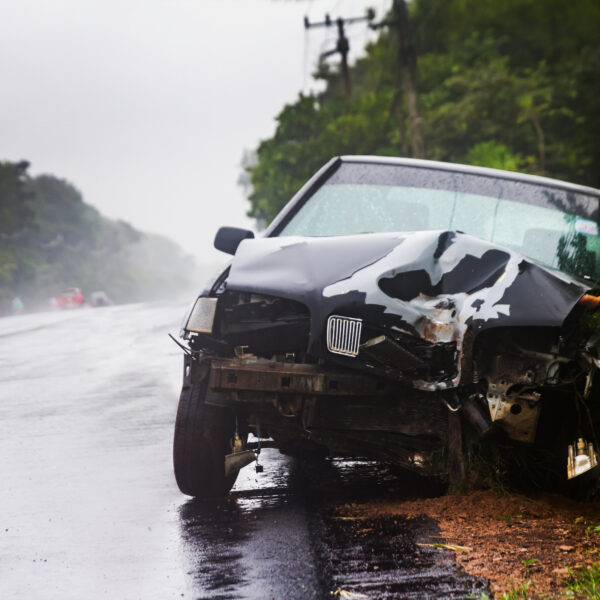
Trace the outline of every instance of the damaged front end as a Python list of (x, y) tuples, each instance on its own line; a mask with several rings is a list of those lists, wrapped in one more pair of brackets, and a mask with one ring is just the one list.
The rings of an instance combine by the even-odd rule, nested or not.
[[(279, 217), (263, 239), (255, 240), (241, 234), (231, 249), (235, 256), (229, 268), (197, 302), (183, 324), (182, 336), (186, 341), (185, 376), (189, 385), (202, 386), (203, 403), (229, 415), (226, 473), (252, 461), (251, 453), (267, 443), (288, 454), (364, 456), (389, 461), (423, 474), (448, 475), (456, 482), (465, 476), (465, 436), (487, 438), (506, 450), (533, 447), (564, 481), (592, 470), (599, 471), (596, 426), (600, 422), (596, 372), (600, 364), (600, 299), (592, 282), (539, 264), (515, 248), (452, 229), (394, 230), (389, 233), (307, 235), (288, 218)], [(285, 209), (293, 218), (298, 207)], [(259, 441), (246, 442), (250, 432)]]
[[(448, 444), (448, 412), (459, 411), (479, 435), (501, 432), (513, 442), (532, 444), (556, 428), (569, 457), (571, 477), (597, 465), (593, 425), (588, 414), (598, 357), (593, 335), (594, 303), (584, 288), (505, 250), (498, 250), (468, 235), (445, 232), (383, 236), (388, 245), (380, 259), (372, 262), (371, 243), (382, 244), (376, 235), (353, 239), (355, 265), (350, 276), (338, 281), (324, 281), (315, 289), (284, 284), (271, 275), (270, 265), (283, 253), (287, 254), (289, 279), (302, 281), (317, 257), (325, 253), (335, 262), (335, 240), (269, 240), (253, 241), (251, 258), (242, 247), (214, 297), (199, 298), (184, 328), (195, 360), (209, 365), (207, 403), (236, 408), (252, 432), (260, 428), (284, 449), (318, 445), (334, 453), (376, 456), (422, 472), (432, 452), (442, 453)], [(406, 270), (400, 258), (415, 252), (418, 244), (422, 270)], [(541, 411), (547, 412), (546, 434), (538, 435)], [(360, 266), (360, 244), (364, 244), (368, 265)], [(422, 261), (427, 249), (431, 251), (429, 263)]]

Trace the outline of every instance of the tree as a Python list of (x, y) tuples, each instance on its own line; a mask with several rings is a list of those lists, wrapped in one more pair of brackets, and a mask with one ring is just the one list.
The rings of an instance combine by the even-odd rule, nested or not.
[(193, 283), (196, 270), (194, 262), (184, 255), (176, 244), (158, 236), (142, 233), (123, 221), (112, 221), (102, 217), (98, 211), (84, 202), (81, 193), (69, 182), (51, 175), (28, 176), (28, 162), (0, 163), (0, 313), (9, 310), (12, 299), (17, 296), (23, 298), (27, 306), (43, 303), (66, 287), (78, 286), (86, 293), (102, 289), (116, 301), (140, 300), (167, 294)]
[[(419, 116), (427, 143), (425, 158), (521, 170), (600, 187), (600, 46), (596, 43), (600, 24), (600, 4), (593, 0), (551, 0), (541, 3), (534, 0), (508, 0), (496, 3), (473, 0), (413, 0), (408, 6), (418, 68), (415, 87), (419, 92)], [(259, 143), (256, 166), (248, 166), (251, 184), (249, 215), (270, 221), (314, 171), (336, 154), (375, 154), (397, 156), (420, 156), (414, 144), (414, 114), (406, 100), (406, 78), (398, 61), (396, 35), (388, 29), (381, 30), (378, 40), (367, 48), (365, 57), (352, 66), (353, 98), (345, 102), (339, 74), (325, 69), (317, 74), (326, 81), (325, 91), (317, 97), (301, 95), (295, 103), (285, 106), (277, 118), (276, 135)]]

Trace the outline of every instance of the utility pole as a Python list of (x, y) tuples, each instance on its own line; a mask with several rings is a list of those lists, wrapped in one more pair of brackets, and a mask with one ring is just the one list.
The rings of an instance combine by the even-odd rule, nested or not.
[(395, 28), (398, 41), (398, 61), (405, 89), (411, 139), (411, 144), (413, 157), (424, 158), (424, 139), (421, 119), (418, 107), (418, 95), (416, 83), (416, 54), (412, 43), (405, 0), (393, 0), (392, 18), (370, 26), (374, 29), (385, 27)]
[[(336, 48), (325, 52), (320, 55), (322, 59), (337, 53), (341, 54), (341, 69), (344, 82), (345, 93), (348, 100), (351, 100), (352, 90), (351, 81), (348, 62), (349, 42), (345, 35), (345, 25), (360, 22), (367, 21), (371, 22), (374, 18), (375, 14), (373, 10), (369, 9), (365, 17), (339, 18), (335, 20), (337, 26), (338, 36)], [(306, 15), (304, 18), (304, 24), (306, 30), (315, 27), (330, 27), (335, 23), (327, 13), (323, 22), (311, 23)]]

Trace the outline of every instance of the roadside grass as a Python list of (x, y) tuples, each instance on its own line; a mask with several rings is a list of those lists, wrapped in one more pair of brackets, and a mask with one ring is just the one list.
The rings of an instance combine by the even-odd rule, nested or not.
[[(569, 569), (569, 576), (565, 581), (562, 588), (557, 594), (545, 595), (536, 594), (530, 580), (523, 582), (513, 589), (496, 598), (496, 600), (532, 600), (535, 598), (555, 598), (581, 600), (600, 600), (600, 563), (595, 563), (588, 567), (581, 567), (573, 569)], [(491, 600), (490, 596), (484, 595), (480, 596), (480, 600)], [(523, 561), (526, 568), (530, 566), (530, 561)]]
[(528, 580), (531, 574), (531, 570), (530, 567), (532, 567), (537, 562), (535, 558), (531, 558), (526, 560), (522, 560), (521, 562), (525, 569), (525, 576)]
[(467, 443), (467, 457), (470, 473), (470, 485), (475, 484), (475, 487), (483, 487), (489, 489), (497, 496), (508, 496), (513, 491), (508, 480), (508, 462), (507, 457), (509, 454), (486, 440), (479, 440), (469, 439)]
[(566, 588), (570, 597), (587, 600), (600, 600), (600, 564), (596, 563), (588, 567), (582, 567), (575, 569), (569, 569), (569, 577), (566, 582)]
[(527, 600), (528, 596), (528, 592), (530, 587), (530, 581), (524, 582), (518, 587), (506, 593), (501, 596), (500, 600)]
[[(506, 592), (495, 600), (527, 600), (531, 597), (527, 594), (531, 585), (529, 581), (525, 581), (516, 588), (508, 592)], [(481, 600), (492, 600), (485, 594), (481, 596)]]
[(525, 493), (547, 489), (549, 485), (556, 492), (557, 473), (550, 469), (546, 451), (541, 451), (533, 447), (519, 447), (500, 443), (496, 440), (488, 439), (478, 439), (468, 435), (466, 445), (468, 469), (467, 487), (490, 489), (496, 496), (506, 497), (516, 493)]

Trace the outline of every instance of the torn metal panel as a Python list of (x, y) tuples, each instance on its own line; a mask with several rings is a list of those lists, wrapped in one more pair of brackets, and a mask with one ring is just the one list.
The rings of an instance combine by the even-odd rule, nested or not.
[(508, 393), (508, 389), (512, 383), (504, 381), (500, 383), (489, 383), (487, 397), (490, 414), (492, 421), (501, 423), (506, 432), (515, 440), (532, 443), (534, 440), (541, 409), (539, 393), (535, 392)]

